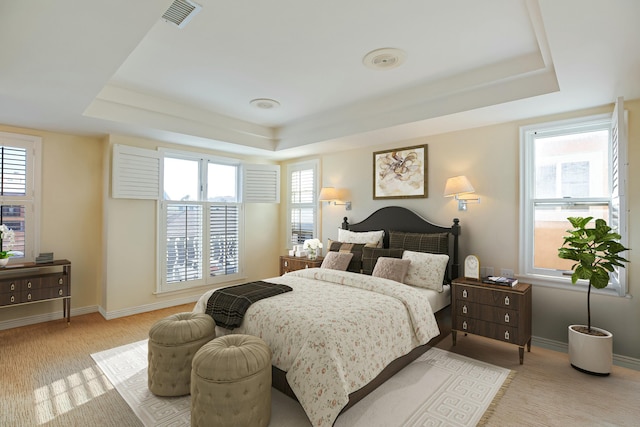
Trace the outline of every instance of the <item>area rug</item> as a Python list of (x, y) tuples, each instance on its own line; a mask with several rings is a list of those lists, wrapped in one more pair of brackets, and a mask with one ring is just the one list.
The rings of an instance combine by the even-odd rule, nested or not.
[[(493, 402), (499, 398), (509, 383), (513, 371), (433, 347), (335, 420), (334, 427), (455, 426), (475, 426), (485, 421)], [(190, 396), (167, 398), (154, 396), (147, 388), (147, 339), (91, 355), (106, 376), (145, 426), (190, 426)], [(300, 404), (278, 391), (272, 388), (272, 414), (270, 427), (292, 427), (311, 426)]]

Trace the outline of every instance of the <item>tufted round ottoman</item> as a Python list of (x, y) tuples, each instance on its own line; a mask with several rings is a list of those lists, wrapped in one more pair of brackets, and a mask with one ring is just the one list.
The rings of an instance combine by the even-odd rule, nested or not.
[(257, 337), (246, 335), (232, 334), (217, 338), (203, 346), (193, 358), (191, 384), (191, 426), (215, 426), (219, 427), (234, 426), (268, 426), (271, 415), (271, 382), (272, 378), (271, 351), (264, 341)]
[(149, 331), (148, 354), (148, 389), (157, 396), (178, 396), (190, 394), (190, 384), (192, 360), (197, 351), (205, 344), (215, 338), (215, 323), (212, 317), (203, 313), (184, 312), (169, 316), (155, 323)]

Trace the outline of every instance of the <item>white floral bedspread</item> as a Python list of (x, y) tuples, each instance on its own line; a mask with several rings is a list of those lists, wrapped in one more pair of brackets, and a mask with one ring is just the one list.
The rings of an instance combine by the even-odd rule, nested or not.
[[(318, 426), (331, 426), (348, 400), (348, 395), (370, 382), (392, 361), (406, 354), (440, 333), (429, 302), (411, 287), (386, 279), (335, 270), (315, 268), (295, 271), (266, 281), (291, 286), (293, 291), (256, 302), (248, 309), (241, 327), (234, 329), (233, 333), (249, 334), (262, 338), (273, 351), (272, 364), (287, 373), (288, 382), (313, 425)], [(200, 298), (193, 311), (204, 312), (208, 298), (213, 291), (209, 291)]]

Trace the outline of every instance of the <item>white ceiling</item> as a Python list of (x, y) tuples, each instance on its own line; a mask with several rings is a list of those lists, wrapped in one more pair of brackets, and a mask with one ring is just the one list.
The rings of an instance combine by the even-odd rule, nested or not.
[[(0, 124), (78, 134), (128, 134), (213, 149), (283, 159), (332, 150), (379, 144), (427, 135), (608, 104), (620, 97), (640, 99), (640, 1), (634, 0), (393, 0), (327, 0), (317, 3), (295, 0), (250, 1), (197, 0), (203, 9), (182, 30), (160, 18), (173, 0), (55, 0), (2, 1), (0, 10)], [(401, 48), (407, 54), (405, 64), (389, 70), (373, 70), (364, 66), (362, 60), (369, 51), (380, 48)], [(271, 98), (280, 102), (280, 108), (261, 110), (248, 104), (253, 98)]]

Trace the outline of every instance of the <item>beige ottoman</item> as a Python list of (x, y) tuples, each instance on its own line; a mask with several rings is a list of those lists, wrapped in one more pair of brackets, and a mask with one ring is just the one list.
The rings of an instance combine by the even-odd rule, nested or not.
[(197, 351), (205, 344), (215, 338), (215, 323), (212, 317), (203, 313), (184, 312), (169, 316), (155, 323), (149, 331), (148, 354), (148, 389), (157, 396), (178, 396), (190, 394), (190, 385), (192, 360)]
[(231, 334), (220, 337), (204, 345), (193, 358), (191, 384), (191, 426), (215, 426), (220, 427), (253, 426), (268, 426), (271, 415), (271, 351), (264, 341), (257, 337), (246, 335)]

